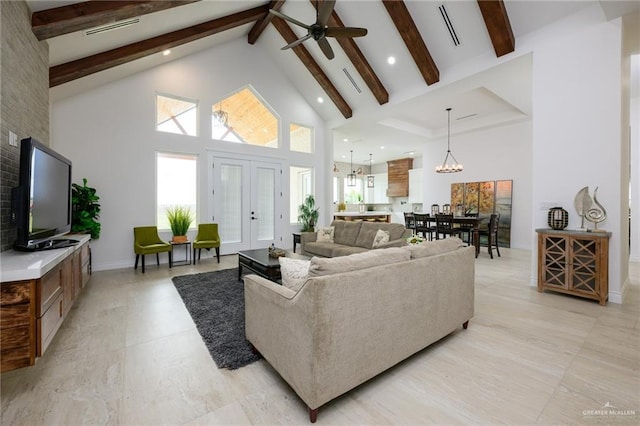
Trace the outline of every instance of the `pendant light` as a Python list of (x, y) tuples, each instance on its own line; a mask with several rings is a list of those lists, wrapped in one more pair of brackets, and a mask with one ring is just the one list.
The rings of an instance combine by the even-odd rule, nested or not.
[[(448, 123), (447, 146), (447, 152), (443, 163), (435, 168), (435, 173), (454, 173), (463, 171), (463, 165), (459, 164), (453, 155), (450, 150), (450, 116), (451, 108), (447, 108), (448, 116)], [(452, 163), (448, 163), (450, 157), (451, 157)]]
[(374, 188), (374, 181), (375, 177), (372, 174), (372, 154), (370, 154), (370, 167), (369, 174), (367, 177), (367, 187), (370, 188)]
[(356, 186), (356, 177), (355, 170), (353, 170), (353, 165), (352, 161), (353, 157), (353, 150), (351, 150), (351, 157), (350, 168), (351, 172), (347, 176), (347, 186)]

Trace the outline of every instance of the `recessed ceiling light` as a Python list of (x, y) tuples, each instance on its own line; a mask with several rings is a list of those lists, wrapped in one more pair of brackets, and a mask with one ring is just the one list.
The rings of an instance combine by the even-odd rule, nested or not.
[(317, 100), (318, 103), (323, 103), (324, 101), (325, 100), (321, 97), (318, 97)]
[(390, 55), (387, 59), (388, 64), (392, 65), (395, 64), (396, 60), (395, 57), (391, 56)]
[(380, 149), (383, 150), (386, 148), (383, 146), (381, 146)]
[(343, 159), (347, 157), (344, 155), (342, 155), (341, 158), (343, 158)]
[(348, 138), (344, 138), (343, 141), (344, 142), (348, 142)]
[(171, 52), (171, 50), (167, 49), (168, 50), (164, 50), (163, 53), (164, 56), (168, 56)]

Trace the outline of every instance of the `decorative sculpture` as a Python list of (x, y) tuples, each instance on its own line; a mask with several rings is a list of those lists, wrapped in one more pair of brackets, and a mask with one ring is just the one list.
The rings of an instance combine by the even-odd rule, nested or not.
[(589, 190), (588, 185), (579, 190), (574, 200), (574, 206), (578, 214), (581, 218), (581, 224), (580, 229), (583, 230), (585, 229), (584, 223), (585, 215), (587, 211), (591, 207), (593, 203), (591, 198), (589, 194)]
[(580, 229), (585, 229), (584, 222), (585, 219), (594, 224), (594, 231), (598, 232), (598, 224), (606, 220), (607, 215), (605, 209), (598, 201), (596, 196), (597, 194), (598, 187), (594, 190), (593, 199), (590, 195), (588, 186), (587, 186), (578, 191), (574, 201), (574, 205), (578, 214), (581, 216), (581, 225)]
[(602, 222), (607, 219), (607, 214), (605, 208), (598, 202), (597, 197), (597, 193), (598, 187), (595, 188), (593, 195), (593, 201), (596, 206), (589, 208), (585, 214), (585, 218), (589, 221), (594, 223), (594, 231), (598, 233), (598, 223)]

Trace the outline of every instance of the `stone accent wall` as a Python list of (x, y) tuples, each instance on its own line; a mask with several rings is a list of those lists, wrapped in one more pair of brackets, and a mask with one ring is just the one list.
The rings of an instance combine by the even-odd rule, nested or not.
[(49, 47), (47, 41), (38, 41), (31, 30), (31, 13), (25, 1), (0, 1), (0, 171), (1, 177), (0, 200), (0, 249), (4, 251), (10, 249), (16, 238), (16, 229), (10, 223), (11, 188), (18, 186), (19, 160), (19, 147), (9, 146), (9, 130), (18, 135), (18, 140), (31, 136), (45, 144), (49, 145)]

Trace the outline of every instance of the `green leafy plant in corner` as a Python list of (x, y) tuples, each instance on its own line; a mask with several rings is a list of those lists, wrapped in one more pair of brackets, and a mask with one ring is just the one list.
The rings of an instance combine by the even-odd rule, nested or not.
[(83, 185), (72, 183), (72, 224), (71, 231), (78, 233), (90, 233), (92, 239), (98, 239), (100, 234), (101, 226), (98, 220), (100, 212), (99, 196), (96, 195), (96, 189), (87, 186), (87, 179), (83, 177)]
[(193, 221), (193, 216), (191, 212), (190, 208), (182, 206), (173, 206), (166, 209), (167, 218), (169, 222), (171, 230), (174, 236), (182, 236), (186, 235), (188, 230), (190, 226)]
[(301, 232), (314, 232), (315, 226), (317, 222), (319, 215), (319, 209), (315, 207), (315, 199), (313, 195), (307, 195), (302, 204), (298, 208), (298, 220), (301, 224)]

